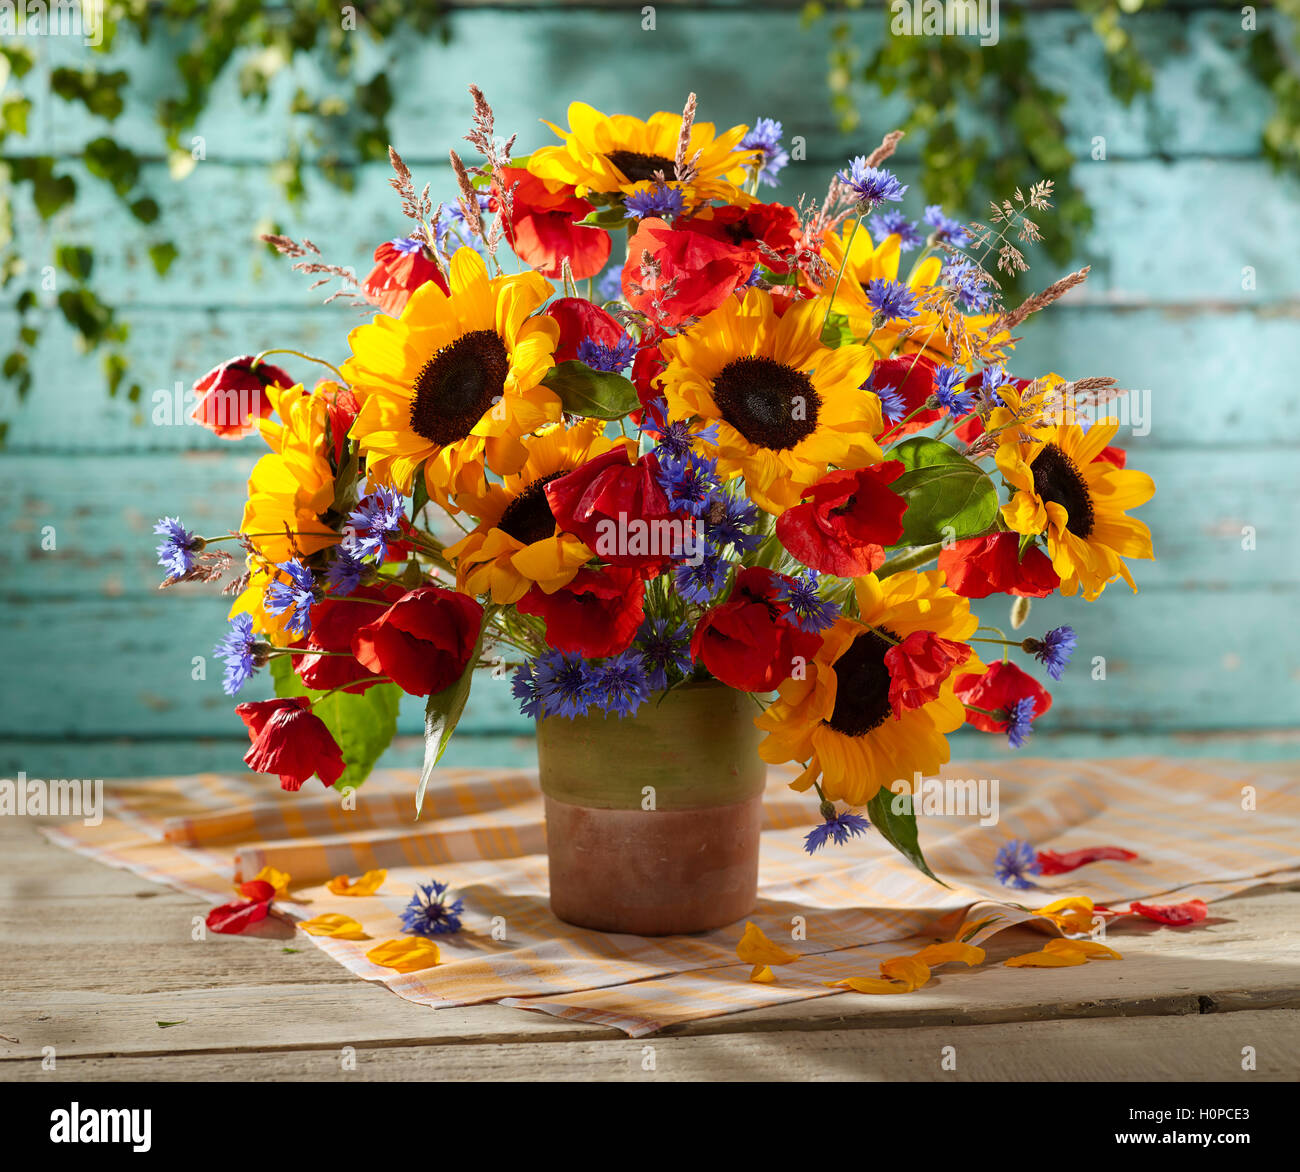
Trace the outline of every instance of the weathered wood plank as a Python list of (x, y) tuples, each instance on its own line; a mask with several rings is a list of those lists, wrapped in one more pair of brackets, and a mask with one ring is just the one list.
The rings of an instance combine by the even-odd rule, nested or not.
[[(1295, 1052), (1300, 1040), (1300, 1011), (1260, 1011), (1218, 1016), (1145, 1017), (895, 1030), (851, 1030), (712, 1035), (705, 1037), (444, 1046), (335, 1048), (309, 1051), (242, 1051), (226, 1054), (165, 1054), (151, 1057), (59, 1058), (55, 1070), (42, 1073), (38, 1060), (0, 1063), (0, 1080), (135, 1081), (403, 1081), (435, 1077), (440, 1081), (656, 1082), (780, 1080), (784, 1081), (953, 1082), (1247, 1082), (1296, 1079)], [(1252, 1069), (1243, 1069), (1243, 1050), (1248, 1046), (1255, 1055)]]
[[(643, 31), (641, 5), (474, 5), (474, 11), (452, 11), (447, 22), (450, 42), (407, 35), (380, 46), (362, 28), (353, 41), (361, 77), (387, 67), (396, 101), (390, 122), (394, 137), (411, 159), (437, 159), (469, 122), (468, 81), (486, 86), (502, 127), (529, 132), (539, 116), (555, 118), (563, 109), (545, 107), (577, 96), (602, 108), (638, 113), (678, 105), (688, 89), (699, 92), (704, 115), (727, 126), (763, 114), (778, 117), (829, 157), (862, 152), (864, 137), (900, 120), (901, 100), (863, 87), (860, 101), (868, 128), (855, 135), (840, 133), (831, 114), (824, 77), (832, 19), (803, 26), (801, 0), (754, 4), (660, 4), (654, 31)], [(1125, 107), (1105, 86), (1105, 58), (1086, 14), (1068, 10), (1030, 11), (1024, 18), (1041, 73), (1066, 95), (1071, 149), (1086, 156), (1094, 134), (1105, 134), (1110, 154), (1255, 154), (1268, 105), (1247, 66), (1251, 37), (1236, 14), (1205, 6), (1201, 11), (1143, 11), (1124, 20), (1140, 51), (1155, 64), (1154, 102)], [(210, 156), (275, 161), (281, 158), (286, 129), (275, 118), (297, 86), (317, 97), (340, 89), (323, 52), (274, 79), (266, 108), (239, 100), (236, 76), (253, 52), (245, 51), (224, 72), (194, 133), (203, 136)], [(173, 85), (168, 64), (184, 41), (159, 27), (145, 47), (132, 35), (121, 35), (102, 67), (128, 69), (135, 99), (111, 128), (116, 137), (143, 155), (158, 155), (161, 146), (151, 110)], [(44, 128), (47, 147), (68, 154), (108, 126), (96, 119), (67, 119), (63, 102), (31, 86), (38, 93), (30, 125)], [(887, 35), (890, 13), (874, 8), (845, 15), (853, 45), (867, 58)], [(38, 70), (85, 62), (86, 50), (72, 38), (41, 38)], [(308, 159), (349, 147), (328, 141), (302, 144)], [(1271, 28), (1277, 17), (1266, 9), (1259, 16), (1261, 31)], [(5, 149), (34, 150), (31, 139)], [(1159, 112), (1178, 108), (1177, 118)]]

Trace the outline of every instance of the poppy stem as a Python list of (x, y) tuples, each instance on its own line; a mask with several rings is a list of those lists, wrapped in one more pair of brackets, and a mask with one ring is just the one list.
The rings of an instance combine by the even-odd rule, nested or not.
[(875, 570), (877, 577), (882, 578), (894, 573), (919, 567), (935, 559), (943, 548), (943, 542), (913, 547), (906, 552), (889, 559)]
[(322, 359), (293, 349), (282, 348), (264, 350), (254, 358), (252, 366), (256, 367), (263, 359), (270, 355), (288, 354), (296, 356), (304, 360), (322, 365), (333, 371), (338, 377), (340, 381), (347, 385), (347, 381), (339, 369), (332, 364)]

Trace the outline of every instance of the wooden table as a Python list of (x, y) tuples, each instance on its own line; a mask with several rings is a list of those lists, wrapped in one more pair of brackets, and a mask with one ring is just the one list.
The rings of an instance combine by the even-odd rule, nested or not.
[[(611, 1029), (494, 1005), (432, 1011), (354, 977), (287, 927), (276, 936), (190, 938), (208, 908), (200, 901), (50, 845), (38, 832), (39, 818), (5, 818), (0, 821), (2, 947), (0, 951), (0, 1080), (402, 1080), (406, 1079), (689, 1080), (1141, 1080), (1225, 1082), (1296, 1078), (1300, 1048), (1300, 890), (1272, 890), (1212, 904), (1210, 920), (1194, 928), (1172, 929), (1144, 923), (1110, 939), (1126, 959), (1031, 973), (999, 966), (996, 960), (1041, 946), (1042, 936), (1017, 928), (994, 937), (985, 967), (937, 979), (917, 994), (884, 998), (851, 994), (715, 1018), (634, 1041)], [(1256, 1070), (1243, 1070), (1245, 1047), (1254, 1048)], [(944, 1068), (944, 1054), (955, 1055), (956, 1070)], [(52, 1047), (54, 1069), (41, 1068)]]

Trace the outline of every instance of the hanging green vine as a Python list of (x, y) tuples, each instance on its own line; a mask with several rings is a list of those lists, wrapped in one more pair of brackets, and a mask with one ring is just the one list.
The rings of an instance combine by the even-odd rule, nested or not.
[[(303, 197), (303, 147), (311, 146), (318, 169), (340, 188), (349, 189), (354, 177), (348, 163), (387, 158), (387, 120), (393, 98), (385, 66), (360, 79), (350, 76), (362, 38), (390, 46), (390, 57), (401, 51), (403, 32), (448, 37), (439, 0), (358, 0), (347, 6), (331, 0), (288, 0), (270, 7), (259, 0), (227, 0), (219, 5), (189, 0), (109, 0), (103, 13), (102, 40), (92, 51), (102, 58), (122, 36), (166, 40), (169, 52), (155, 55), (171, 67), (168, 92), (153, 112), (159, 140), (158, 156), (142, 157), (110, 133), (131, 98), (131, 77), (122, 69), (56, 67), (48, 75), (52, 97), (104, 123), (106, 131), (73, 154), (46, 153), (49, 145), (33, 139), (37, 154), (18, 142), (29, 138), (37, 58), (49, 37), (13, 38), (0, 45), (0, 284), (19, 319), (16, 344), (0, 361), (0, 373), (24, 398), (32, 385), (31, 357), (38, 340), (42, 293), (55, 292), (54, 305), (88, 351), (99, 351), (109, 395), (120, 393), (128, 370), (122, 351), (130, 325), (93, 290), (94, 246), (53, 241), (51, 264), (22, 253), (14, 237), (14, 203), (25, 193), (40, 220), (47, 223), (86, 194), (75, 164), (108, 188), (149, 235), (148, 254), (155, 271), (164, 276), (179, 253), (144, 173), (144, 164), (165, 157), (172, 181), (184, 178), (195, 164), (185, 137), (208, 105), (213, 85), (238, 53), (241, 58), (237, 82), (243, 101), (260, 106), (271, 101), (273, 79), (308, 53), (331, 69), (336, 91), (315, 99), (299, 88), (287, 102), (283, 122), (293, 130), (286, 158), (274, 171), (289, 201)], [(138, 400), (142, 388), (133, 382), (124, 389), (127, 398)]]

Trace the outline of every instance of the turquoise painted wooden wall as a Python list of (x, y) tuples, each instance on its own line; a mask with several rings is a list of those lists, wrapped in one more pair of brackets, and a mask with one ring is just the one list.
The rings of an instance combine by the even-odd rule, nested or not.
[[(1038, 10), (1029, 19), (1038, 58), (1070, 94), (1065, 114), (1079, 163), (1071, 177), (1098, 209), (1096, 227), (1083, 252), (1094, 272), (1083, 293), (1031, 322), (1021, 350), (1021, 369), (1111, 375), (1139, 390), (1147, 418), (1120, 438), (1160, 487), (1144, 514), (1155, 532), (1158, 561), (1135, 566), (1140, 595), (1113, 586), (1097, 605), (1060, 599), (1034, 605), (1033, 629), (1068, 621), (1080, 631), (1080, 652), (1036, 741), (1039, 752), (1291, 754), (1297, 743), (1297, 489), (1300, 283), (1295, 183), (1274, 175), (1257, 150), (1267, 104), (1243, 68), (1250, 40), (1231, 11), (1195, 7), (1140, 16), (1133, 26), (1160, 62), (1152, 95), (1125, 109), (1107, 94), (1100, 51), (1081, 18), (1067, 10)], [(237, 523), (243, 480), (259, 446), (223, 444), (196, 427), (155, 425), (149, 393), (183, 384), (227, 355), (287, 344), (340, 361), (353, 311), (318, 308), (305, 283), (254, 245), (255, 232), (273, 219), (319, 243), (330, 260), (363, 267), (375, 243), (402, 229), (383, 166), (359, 166), (350, 198), (312, 173), (300, 213), (287, 216), (271, 172), (285, 149), (285, 127), (236, 101), (233, 67), (200, 125), (207, 157), (183, 183), (168, 182), (147, 112), (159, 96), (166, 36), (143, 46), (123, 41), (113, 55), (132, 75), (137, 99), (113, 132), (141, 153), (183, 251), (165, 282), (152, 273), (143, 236), (106, 194), (94, 194), (49, 228), (20, 206), (17, 229), (30, 265), (48, 264), (52, 237), (95, 240), (103, 294), (130, 315), (133, 375), (147, 390), (140, 407), (107, 400), (94, 361), (79, 355), (51, 312), (29, 402), (0, 401), (0, 415), (12, 421), (0, 488), (5, 623), (0, 775), (101, 776), (237, 767), (243, 735), (209, 661), (207, 681), (192, 680), (192, 656), (206, 655), (223, 625), (223, 601), (198, 587), (157, 593), (151, 522), (167, 511), (210, 533)], [(641, 31), (640, 8), (474, 6), (450, 13), (451, 44), (406, 42), (393, 52), (394, 142), (438, 196), (452, 192), (444, 155), (468, 125), (467, 81), (485, 86), (502, 128), (519, 129), (521, 149), (548, 140), (538, 117), (561, 118), (568, 99), (645, 114), (698, 91), (703, 115), (725, 125), (770, 114), (807, 140), (810, 158), (788, 169), (787, 195), (821, 190), (832, 167), (870, 147), (899, 119), (896, 103), (868, 106), (857, 137), (834, 130), (824, 92), (825, 27), (804, 31), (791, 5), (659, 4), (656, 32)], [(530, 727), (515, 714), (504, 684), (480, 684), (450, 761), (525, 761)], [(33, 125), (64, 156), (103, 130), (48, 96), (33, 110)], [(418, 755), (419, 709), (409, 705), (391, 761), (409, 763)], [(38, 47), (41, 72), (76, 59), (76, 45), (51, 38)], [(880, 36), (878, 15), (859, 14), (854, 28), (864, 46)], [(1000, 742), (963, 736), (960, 754), (1002, 752)], [(276, 85), (318, 87), (321, 79), (306, 68)], [(914, 155), (905, 142), (897, 167), (914, 177)], [(1106, 138), (1106, 161), (1089, 160), (1094, 137)], [(1091, 679), (1091, 657), (1106, 657), (1106, 679)], [(13, 317), (0, 313), (0, 345), (15, 331)], [(359, 68), (372, 69), (382, 50), (368, 47)], [(53, 526), (57, 548), (43, 549), (44, 527)]]

